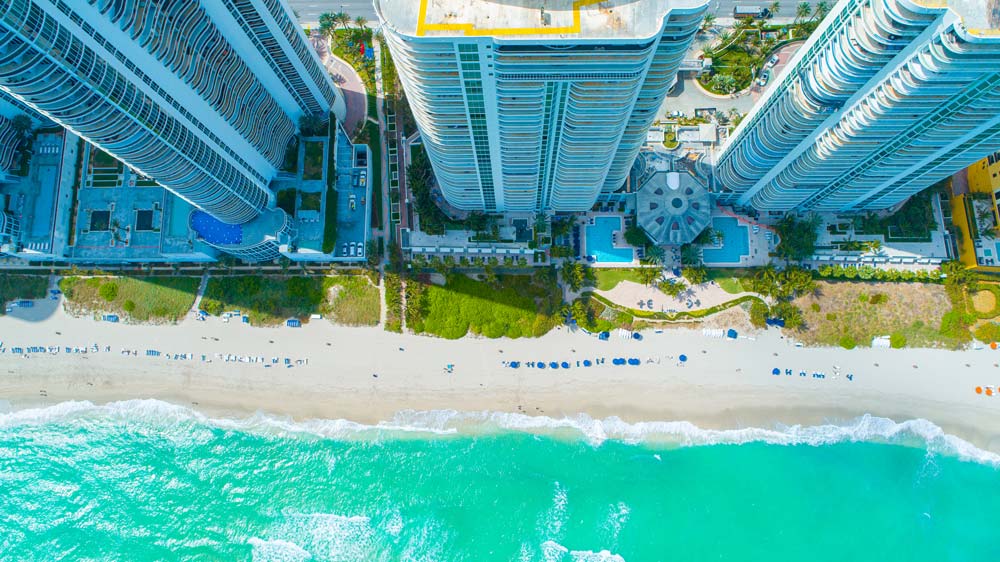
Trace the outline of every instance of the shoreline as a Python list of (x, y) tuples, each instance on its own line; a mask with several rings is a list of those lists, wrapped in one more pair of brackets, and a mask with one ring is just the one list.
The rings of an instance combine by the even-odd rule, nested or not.
[[(625, 340), (614, 334), (609, 342), (561, 327), (538, 339), (485, 339), (470, 337), (454, 340), (385, 332), (380, 328), (350, 328), (316, 320), (299, 328), (263, 328), (211, 319), (202, 323), (189, 318), (177, 325), (124, 325), (71, 317), (60, 307), (39, 321), (11, 316), (0, 317), (0, 337), (7, 352), (0, 355), (0, 397), (14, 410), (84, 400), (96, 404), (150, 398), (194, 409), (209, 416), (246, 418), (257, 412), (303, 420), (344, 420), (371, 425), (392, 420), (400, 412), (503, 412), (562, 419), (585, 415), (597, 421), (615, 417), (627, 423), (685, 421), (707, 430), (843, 424), (867, 414), (899, 422), (925, 418), (946, 432), (987, 451), (1000, 453), (1000, 397), (975, 394), (975, 386), (1000, 385), (1000, 351), (980, 350), (799, 348), (773, 330), (735, 341), (709, 338), (697, 331), (678, 328), (645, 333), (643, 341)], [(99, 344), (100, 353), (18, 356), (11, 353), (12, 346), (88, 346)], [(281, 362), (267, 369), (261, 364), (223, 362), (214, 353), (279, 357)], [(526, 361), (569, 361), (571, 369), (528, 369)], [(145, 356), (145, 349), (192, 354), (193, 359), (179, 360)], [(639, 358), (640, 366), (612, 366), (615, 357)], [(586, 368), (575, 363), (604, 357), (606, 363)], [(520, 369), (505, 367), (503, 361), (521, 361)], [(137, 350), (138, 356), (122, 355), (121, 348)], [(683, 365), (677, 359), (681, 353), (689, 357)], [(283, 366), (287, 356), (294, 367)], [(213, 362), (201, 362), (202, 353)]]

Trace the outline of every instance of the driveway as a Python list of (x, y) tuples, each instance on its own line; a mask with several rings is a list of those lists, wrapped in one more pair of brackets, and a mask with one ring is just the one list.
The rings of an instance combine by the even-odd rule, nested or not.
[(310, 41), (314, 49), (344, 95), (346, 110), (346, 117), (343, 126), (349, 137), (353, 139), (366, 117), (367, 111), (367, 95), (362, 81), (359, 75), (349, 64), (331, 53), (329, 39), (316, 30), (310, 34)]

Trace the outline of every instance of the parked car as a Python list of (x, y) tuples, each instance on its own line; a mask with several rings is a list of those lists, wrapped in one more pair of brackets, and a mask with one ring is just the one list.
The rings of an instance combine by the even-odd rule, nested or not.
[(779, 56), (777, 55), (773, 55), (768, 61), (766, 64), (766, 68), (770, 68), (776, 65), (780, 60)]
[(760, 75), (757, 82), (759, 86), (764, 87), (768, 82), (770, 75), (769, 71), (764, 70)]

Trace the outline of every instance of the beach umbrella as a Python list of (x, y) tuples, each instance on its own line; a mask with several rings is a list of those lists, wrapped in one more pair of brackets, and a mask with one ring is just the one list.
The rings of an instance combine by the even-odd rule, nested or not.
[(737, 339), (738, 335), (737, 331), (733, 329), (729, 329), (727, 332), (727, 337), (730, 339)]
[(538, 369), (545, 369), (546, 366), (544, 362), (538, 362), (536, 365)]
[(640, 364), (641, 363), (639, 359), (635, 358), (629, 358), (627, 361), (629, 365), (635, 366)]
[(679, 356), (679, 360), (682, 362), (686, 362), (687, 360), (687, 356), (682, 354), (682, 355)]
[(781, 369), (775, 368), (772, 370), (772, 374), (775, 375), (780, 375), (781, 371), (779, 370)]
[(590, 367), (592, 364), (590, 360), (584, 360), (583, 363), (584, 367)]
[(516, 361), (514, 361), (509, 364), (511, 368), (517, 369), (520, 365), (520, 363)]
[(568, 362), (563, 362), (562, 361), (561, 366), (563, 369), (567, 369), (571, 367), (570, 366)]
[(553, 369), (558, 369), (559, 367), (558, 363), (553, 361), (549, 363), (549, 367), (550, 367)]
[(993, 342), (990, 344), (990, 348), (994, 350), (998, 349), (998, 344), (997, 342)]

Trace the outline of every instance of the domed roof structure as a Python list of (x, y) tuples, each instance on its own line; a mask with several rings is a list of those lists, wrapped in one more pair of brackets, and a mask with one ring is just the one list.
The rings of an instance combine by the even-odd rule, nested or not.
[(711, 219), (711, 201), (709, 192), (699, 180), (686, 171), (674, 171), (666, 157), (657, 153), (649, 152), (642, 154), (645, 168), (638, 174), (640, 187), (636, 195), (637, 223), (657, 245), (680, 245), (690, 243), (708, 226)]

